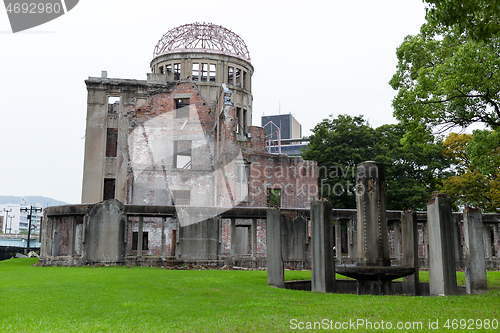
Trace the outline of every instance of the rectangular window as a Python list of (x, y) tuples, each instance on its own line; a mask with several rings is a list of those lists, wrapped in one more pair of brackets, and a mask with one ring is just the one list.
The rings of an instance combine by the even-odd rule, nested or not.
[(165, 67), (166, 71), (166, 73), (168, 73), (172, 72), (172, 66), (171, 64), (167, 64)]
[(281, 189), (274, 189), (268, 188), (266, 189), (267, 197), (267, 206), (270, 207), (281, 208)]
[(183, 169), (192, 169), (192, 157), (191, 155), (192, 141), (188, 140), (175, 140), (174, 143), (174, 147), (173, 166), (174, 168)]
[(159, 73), (161, 74), (165, 74), (164, 71), (164, 67), (163, 66), (159, 66)]
[(188, 190), (173, 190), (172, 193), (172, 197), (174, 205), (178, 206), (179, 205), (184, 205), (189, 206), (190, 204), (190, 191)]
[(189, 118), (189, 111), (190, 99), (188, 98), (184, 98), (182, 99), (175, 99), (176, 114), (175, 117), (178, 118)]
[(243, 88), (246, 89), (246, 88), (247, 72), (243, 71)]
[(240, 201), (244, 201), (247, 200), (248, 196), (248, 189), (249, 169), (249, 165), (247, 164), (236, 164), (236, 199)]
[(208, 69), (208, 64), (204, 63), (206, 64), (201, 64), (201, 81), (205, 81), (206, 83), (207, 79)]
[(236, 109), (237, 127), (236, 132), (240, 134), (244, 131), (241, 130), (243, 129), (242, 126), (241, 112), (241, 108), (237, 107)]
[(115, 198), (115, 179), (104, 179), (103, 199), (103, 201), (113, 199)]
[(176, 63), (173, 65), (174, 73), (174, 80), (180, 80), (181, 70), (181, 65), (180, 63)]
[(247, 118), (248, 120), (247, 115), (248, 115), (247, 113), (247, 109), (243, 109), (243, 115), (242, 124), (243, 130), (246, 134), (247, 128), (246, 126), (247, 122)]
[(210, 66), (210, 80), (211, 82), (215, 82), (216, 80), (216, 66), (217, 65), (213, 64), (208, 65)]
[(120, 98), (118, 97), (108, 97), (108, 113), (117, 113), (119, 110)]
[(237, 68), (236, 67), (235, 83), (235, 84), (237, 87), (241, 87), (241, 69)]
[(194, 81), (198, 81), (199, 75), (199, 64), (195, 63), (193, 63), (192, 66), (192, 80)]
[(107, 129), (106, 148), (106, 157), (117, 157), (117, 145), (118, 129), (114, 128), (109, 128)]
[(228, 67), (228, 76), (227, 83), (232, 85), (235, 83), (233, 82), (234, 76), (234, 68), (232, 67)]
[[(133, 232), (132, 239), (132, 250), (137, 251), (138, 243), (138, 232)], [(143, 237), (142, 250), (148, 250), (148, 232), (143, 232)]]

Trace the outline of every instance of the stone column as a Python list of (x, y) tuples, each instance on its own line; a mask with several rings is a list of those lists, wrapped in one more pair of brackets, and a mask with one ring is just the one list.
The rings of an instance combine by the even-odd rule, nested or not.
[(138, 232), (137, 249), (137, 253), (136, 260), (142, 260), (142, 256), (143, 240), (143, 217), (141, 214), (139, 217), (138, 228)]
[(452, 217), (453, 224), (455, 237), (454, 245), (455, 251), (455, 256), (457, 263), (457, 267), (463, 267), (464, 259), (463, 255), (462, 236), (462, 229), (460, 223), (460, 218), (459, 214), (453, 214)]
[(161, 234), (161, 258), (164, 259), (165, 259), (166, 251), (166, 242), (165, 227), (166, 217), (162, 217)]
[(402, 217), (402, 265), (415, 267), (415, 274), (403, 278), (403, 293), (411, 295), (420, 295), (419, 274), (418, 237), (418, 226), (416, 212), (412, 210), (403, 212)]
[(495, 223), (497, 224), (493, 224), (494, 236), (494, 241), (495, 255), (498, 261), (499, 258), (500, 260), (500, 223)]
[(491, 231), (490, 224), (484, 223), (485, 224), (482, 224), (484, 237), (484, 241), (485, 259), (491, 262), (492, 258), (492, 253), (491, 249), (492, 249)]
[(230, 252), (231, 262), (234, 266), (234, 262), (236, 255), (236, 223), (235, 225), (236, 220), (233, 218), (231, 218), (230, 221)]
[(335, 222), (335, 249), (336, 247), (335, 254), (336, 258), (339, 264), (342, 264), (342, 220), (338, 218)]
[(349, 220), (348, 225), (348, 256), (351, 261), (351, 262), (355, 262), (357, 258), (357, 239), (356, 222), (356, 218), (354, 217)]
[(335, 266), (333, 254), (333, 233), (332, 206), (330, 202), (326, 201), (313, 201), (311, 204), (311, 242), (312, 246), (311, 265), (311, 290), (318, 292), (335, 292)]
[(475, 294), (487, 289), (487, 281), (484, 248), (482, 217), (480, 209), (466, 208), (463, 212), (464, 223), (465, 249), (465, 268), (466, 290), (467, 294)]
[(401, 221), (397, 220), (393, 220), (394, 234), (394, 244), (395, 258), (400, 264), (401, 260)]
[(281, 250), (281, 214), (279, 209), (275, 208), (270, 208), (267, 210), (266, 243), (267, 271), (267, 284), (279, 287), (284, 287), (284, 267)]
[(423, 244), (425, 264), (424, 262), (424, 264), (428, 269), (429, 265), (429, 243), (428, 224), (428, 220), (422, 223)]
[(454, 248), (454, 228), (452, 219), (451, 204), (451, 200), (444, 194), (437, 193), (434, 193), (427, 206), (429, 245), (429, 275), (430, 295), (453, 295), (457, 292), (456, 269), (456, 264)]
[(382, 164), (372, 161), (368, 161), (359, 164), (357, 170), (356, 198), (357, 204), (357, 219), (358, 245), (357, 266), (390, 266), (390, 260), (388, 248), (388, 236), (386, 215), (385, 182), (385, 176)]
[(257, 254), (257, 219), (252, 219), (251, 224), (251, 234), (252, 252), (252, 259), (255, 260), (256, 260)]

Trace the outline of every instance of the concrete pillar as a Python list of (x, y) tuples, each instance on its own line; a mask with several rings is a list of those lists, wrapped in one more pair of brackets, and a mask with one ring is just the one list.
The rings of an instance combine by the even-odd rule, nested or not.
[(252, 253), (252, 259), (255, 260), (256, 260), (257, 254), (257, 219), (252, 219), (251, 224), (251, 235)]
[(75, 230), (76, 218), (75, 216), (71, 216), (70, 218), (69, 216), (69, 222), (68, 229), (69, 227), (68, 234), (68, 255), (72, 257), (74, 254), (75, 234)]
[(266, 243), (267, 271), (267, 284), (279, 287), (284, 287), (284, 267), (281, 250), (281, 214), (279, 209), (275, 208), (270, 208), (267, 210)]
[(136, 260), (142, 260), (142, 256), (143, 240), (143, 216), (141, 215), (139, 216), (138, 229), (138, 234), (137, 249), (137, 253)]
[(429, 242), (428, 225), (428, 221), (426, 221), (422, 223), (423, 244), (425, 263), (425, 265), (428, 269), (429, 265)]
[(456, 271), (456, 264), (454, 248), (454, 231), (451, 208), (451, 200), (444, 194), (434, 193), (427, 206), (429, 245), (429, 275), (430, 295), (455, 295), (457, 290)]
[(348, 225), (348, 256), (351, 261), (356, 261), (357, 257), (357, 240), (356, 221), (356, 217), (354, 217), (349, 220)]
[(335, 254), (338, 263), (342, 265), (342, 222), (344, 222), (340, 219), (335, 220), (335, 249), (336, 247)]
[(463, 267), (464, 259), (463, 254), (462, 235), (462, 231), (460, 217), (458, 214), (454, 214), (452, 217), (454, 232), (455, 237), (454, 246), (455, 256), (457, 263), (457, 267)]
[(495, 255), (497, 259), (500, 259), (500, 223), (495, 223), (497, 224), (493, 224), (494, 238), (494, 243)]
[(485, 258), (489, 261), (493, 260), (492, 259), (492, 250), (491, 252), (492, 247), (491, 232), (490, 225), (486, 223), (482, 225), (483, 229), (484, 247)]
[(418, 240), (418, 226), (416, 212), (412, 210), (403, 212), (401, 221), (402, 233), (402, 266), (410, 266), (415, 267), (415, 274), (410, 275), (403, 278), (403, 293), (411, 295), (420, 295), (419, 274)]
[(312, 245), (311, 266), (312, 273), (311, 290), (319, 292), (335, 292), (335, 266), (333, 254), (333, 235), (332, 206), (330, 202), (324, 201), (313, 201), (311, 204), (311, 241)]
[(394, 233), (394, 244), (395, 258), (399, 263), (401, 260), (401, 221), (393, 221)]
[(371, 161), (367, 161), (359, 164), (357, 168), (356, 185), (356, 190), (358, 241), (358, 245), (357, 266), (390, 266), (390, 260), (388, 248), (388, 236), (386, 214), (385, 179), (383, 165), (379, 163)]
[(230, 255), (232, 263), (233, 265), (236, 254), (236, 229), (235, 220), (233, 217), (230, 221)]
[(162, 217), (161, 234), (161, 258), (164, 259), (166, 255), (166, 242), (165, 227), (166, 217)]
[(487, 281), (484, 249), (483, 230), (481, 211), (478, 209), (470, 208), (466, 208), (463, 212), (464, 223), (465, 249), (466, 254), (465, 259), (465, 268), (466, 290), (467, 294), (475, 294), (487, 289)]

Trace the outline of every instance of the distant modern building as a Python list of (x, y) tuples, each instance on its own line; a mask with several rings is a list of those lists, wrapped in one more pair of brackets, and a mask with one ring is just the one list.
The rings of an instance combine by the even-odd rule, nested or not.
[[(265, 129), (266, 137), (266, 146), (268, 153), (277, 154), (284, 154), (290, 156), (301, 156), (303, 147), (307, 147), (308, 139), (302, 139), (302, 125), (290, 114), (285, 114), (281, 115), (261, 116), (261, 126)], [(279, 138), (277, 131), (279, 127)]]
[[(29, 227), (29, 212), (21, 212), (21, 208), (26, 206), (19, 204), (4, 204), (0, 206), (0, 228), (4, 234), (17, 234), (27, 232)], [(34, 211), (32, 214), (32, 233), (38, 234), (41, 221), (43, 214)], [(38, 208), (43, 208), (40, 204), (32, 205)]]
[(298, 139), (302, 138), (302, 127), (300, 123), (290, 114), (281, 114), (283, 115), (278, 115), (262, 116), (261, 121), (261, 125), (265, 130), (266, 136), (271, 135), (273, 128), (269, 123), (271, 120), (279, 129), (280, 127), (281, 139)]

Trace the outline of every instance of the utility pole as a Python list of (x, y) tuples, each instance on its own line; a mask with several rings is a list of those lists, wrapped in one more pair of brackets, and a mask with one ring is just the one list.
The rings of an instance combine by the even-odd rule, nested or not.
[(10, 217), (11, 221), (9, 230), (9, 234), (11, 234), (12, 220), (15, 216), (9, 216), (9, 213), (12, 212), (12, 209), (8, 209), (4, 208), (3, 211), (6, 212), (5, 230), (5, 233), (7, 233), (8, 220)]
[(37, 207), (33, 207), (31, 204), (28, 210), (28, 207), (24, 207), (20, 208), (21, 213), (22, 212), (26, 212), (27, 213), (29, 209), (29, 215), (27, 216), (29, 221), (28, 235), (27, 244), (27, 253), (31, 252), (30, 251), (30, 237), (31, 233), (32, 217), (33, 212), (42, 212), (42, 208)]

